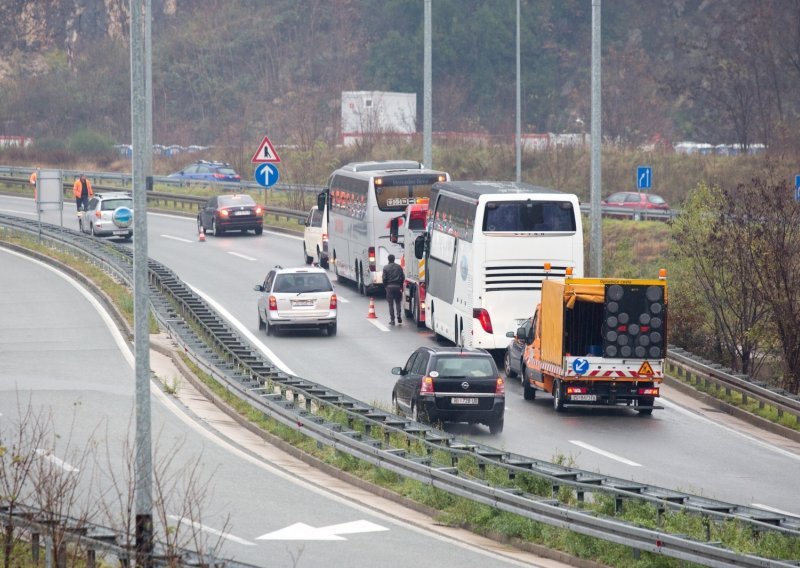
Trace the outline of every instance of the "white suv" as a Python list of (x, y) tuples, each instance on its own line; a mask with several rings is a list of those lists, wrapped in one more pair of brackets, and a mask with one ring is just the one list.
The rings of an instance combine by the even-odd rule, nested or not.
[(263, 284), (255, 285), (254, 290), (262, 293), (258, 299), (258, 317), (259, 329), (265, 329), (267, 336), (283, 329), (313, 329), (326, 330), (329, 337), (337, 334), (337, 299), (333, 289), (333, 285), (325, 270), (318, 267), (284, 268), (278, 266), (268, 272)]
[(82, 232), (91, 234), (95, 236), (107, 236), (121, 238), (129, 241), (133, 236), (133, 203), (131, 194), (123, 192), (105, 192), (95, 194), (90, 200), (86, 211), (79, 215), (79, 228)]
[(306, 264), (311, 264), (316, 260), (321, 267), (328, 268), (328, 251), (327, 212), (314, 206), (310, 211), (305, 220), (299, 220), (300, 224), (305, 224), (303, 247), (303, 257)]

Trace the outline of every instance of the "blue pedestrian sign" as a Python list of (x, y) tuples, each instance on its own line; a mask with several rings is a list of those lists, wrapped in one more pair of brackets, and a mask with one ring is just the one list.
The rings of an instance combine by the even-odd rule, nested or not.
[(795, 178), (795, 199), (796, 201), (800, 201), (800, 175), (796, 175)]
[(586, 373), (589, 369), (589, 362), (587, 359), (577, 358), (573, 362), (572, 367), (573, 371), (578, 375), (582, 375)]
[(637, 169), (637, 190), (650, 189), (652, 186), (652, 168), (649, 166), (639, 166)]
[(271, 163), (263, 163), (256, 167), (254, 174), (255, 180), (257, 183), (266, 188), (273, 186), (279, 180), (279, 172), (276, 166)]

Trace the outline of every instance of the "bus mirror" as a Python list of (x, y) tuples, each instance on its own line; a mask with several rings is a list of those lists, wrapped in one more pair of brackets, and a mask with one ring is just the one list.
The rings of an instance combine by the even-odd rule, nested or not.
[(327, 192), (322, 192), (317, 195), (317, 206), (320, 211), (324, 211), (326, 203), (327, 199)]
[(425, 239), (427, 235), (423, 234), (418, 236), (415, 240), (414, 245), (414, 251), (416, 259), (421, 259), (424, 257), (425, 247)]
[(395, 217), (395, 218), (390, 219), (390, 226), (389, 239), (391, 243), (397, 243), (398, 241), (399, 222), (398, 221), (399, 218)]

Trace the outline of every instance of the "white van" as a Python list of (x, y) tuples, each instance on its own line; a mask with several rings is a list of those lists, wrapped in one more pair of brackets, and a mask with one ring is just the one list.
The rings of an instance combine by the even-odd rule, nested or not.
[(328, 268), (328, 245), (327, 216), (325, 211), (321, 211), (316, 205), (310, 211), (305, 220), (300, 222), (305, 225), (303, 245), (303, 256), (306, 264), (312, 264), (315, 260), (324, 268)]

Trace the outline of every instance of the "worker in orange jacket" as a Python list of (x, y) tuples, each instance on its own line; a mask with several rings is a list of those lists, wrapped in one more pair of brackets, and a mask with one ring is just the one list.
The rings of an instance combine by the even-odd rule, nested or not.
[(82, 172), (79, 177), (75, 182), (73, 187), (73, 191), (76, 201), (77, 212), (81, 212), (82, 207), (85, 212), (88, 208), (88, 201), (90, 197), (93, 197), (93, 191), (90, 182)]
[(29, 179), (30, 184), (33, 186), (34, 192), (34, 199), (36, 199), (37, 195), (36, 185), (37, 183), (37, 171), (33, 171)]

